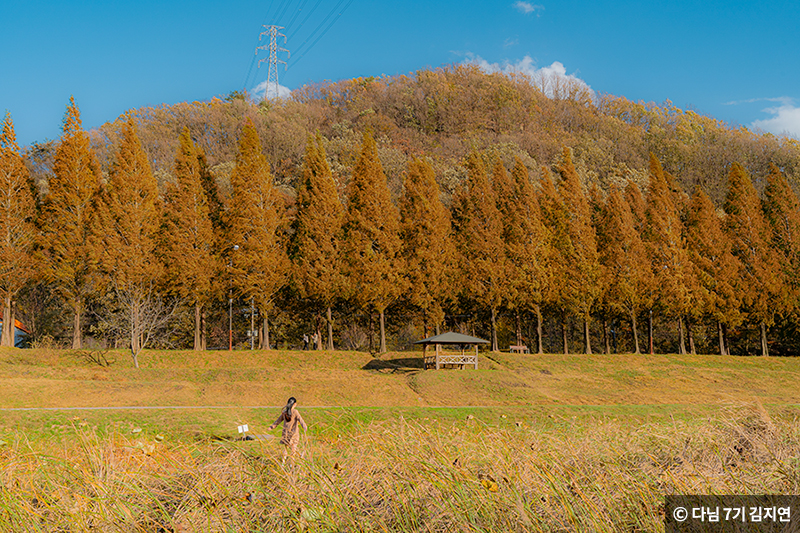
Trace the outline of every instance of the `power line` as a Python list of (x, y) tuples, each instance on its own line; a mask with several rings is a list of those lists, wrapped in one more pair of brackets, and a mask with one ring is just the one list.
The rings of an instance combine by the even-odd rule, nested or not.
[(341, 5), (345, 0), (340, 0), (334, 7), (323, 19), (320, 23), (309, 35), (302, 44), (298, 47), (297, 52), (299, 52), (317, 33), (328, 21), (332, 17), (334, 13)]
[(320, 30), (331, 18), (334, 14), (341, 6), (346, 0), (340, 0), (334, 7), (323, 19), (320, 23), (309, 35), (301, 45), (297, 48), (296, 53), (298, 53), (303, 50), (307, 43), (317, 36)]
[(295, 12), (293, 16), (287, 24), (286, 27), (287, 29), (291, 28), (294, 22), (302, 11), (306, 4), (307, 4), (308, 0), (303, 0), (299, 7)]
[(284, 12), (292, 0), (281, 0), (281, 1), (271, 18), (271, 22), (275, 23), (279, 23), (279, 18), (278, 14), (282, 9)]
[(286, 11), (291, 4), (293, 0), (288, 0), (283, 4), (283, 8), (279, 15), (276, 16), (274, 22), (276, 23), (280, 23), (281, 19), (282, 19), (286, 12)]
[[(331, 28), (342, 14), (346, 11), (348, 7), (352, 4), (353, 0), (349, 0), (345, 6), (330, 23), (325, 29), (312, 43), (306, 50), (301, 53), (299, 57), (293, 61), (291, 66), (287, 66), (287, 71), (298, 62), (304, 57)], [(313, 36), (313, 32), (306, 41), (306, 42)], [(298, 49), (298, 50), (302, 48), (303, 44)], [(344, 0), (340, 1), (340, 5), (341, 4)]]
[(309, 12), (300, 24), (300, 25), (293, 33), (289, 34), (288, 39), (291, 40), (303, 26), (308, 20), (320, 4), (322, 0), (317, 0), (317, 1), (313, 8)]

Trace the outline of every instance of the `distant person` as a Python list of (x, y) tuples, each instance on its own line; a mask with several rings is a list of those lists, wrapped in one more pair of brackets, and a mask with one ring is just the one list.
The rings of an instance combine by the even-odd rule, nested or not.
[(312, 335), (312, 339), (313, 349), (319, 349), (319, 337), (317, 333), (316, 332)]
[(302, 341), (303, 339), (303, 349), (304, 351), (308, 350), (309, 340), (309, 338), (307, 334), (305, 332), (303, 335)]
[(286, 405), (277, 419), (268, 429), (273, 430), (283, 421), (282, 437), (280, 443), (286, 446), (283, 458), (283, 462), (285, 462), (287, 455), (295, 456), (300, 438), (298, 426), (299, 424), (307, 434), (307, 426), (301, 415), (295, 408), (296, 400), (294, 397), (290, 397)]

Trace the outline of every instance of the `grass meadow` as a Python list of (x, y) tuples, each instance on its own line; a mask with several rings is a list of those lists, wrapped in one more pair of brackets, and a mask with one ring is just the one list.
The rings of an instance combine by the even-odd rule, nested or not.
[[(0, 531), (237, 532), (241, 531), (390, 532), (511, 531), (663, 531), (665, 494), (798, 494), (800, 481), (799, 360), (705, 356), (589, 356), (485, 354), (477, 370), (422, 371), (418, 354), (395, 352), (379, 359), (358, 352), (145, 352), (136, 371), (122, 352), (102, 354), (114, 363), (106, 367), (91, 362), (85, 353), (56, 350), (4, 350), (0, 356)], [(267, 431), (287, 397), (292, 394), (310, 427), (300, 455), (283, 463), (278, 431)], [(257, 440), (240, 440), (236, 426), (246, 422)]]

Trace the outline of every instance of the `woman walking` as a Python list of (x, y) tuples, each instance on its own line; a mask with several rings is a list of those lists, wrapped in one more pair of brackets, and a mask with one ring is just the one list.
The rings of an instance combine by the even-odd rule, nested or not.
[(295, 407), (296, 399), (291, 397), (275, 422), (269, 428), (271, 431), (283, 421), (282, 437), (280, 441), (286, 448), (284, 451), (283, 462), (285, 462), (287, 455), (295, 456), (300, 437), (298, 426), (299, 424), (307, 434), (307, 426), (299, 412)]

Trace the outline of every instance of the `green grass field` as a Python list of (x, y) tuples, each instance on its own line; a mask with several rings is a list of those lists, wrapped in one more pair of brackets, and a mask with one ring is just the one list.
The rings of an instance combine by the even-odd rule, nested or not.
[[(706, 356), (546, 355), (482, 354), (478, 370), (422, 371), (419, 353), (392, 353), (377, 359), (359, 352), (144, 352), (137, 371), (124, 352), (104, 354), (115, 362), (108, 367), (96, 366), (72, 351), (6, 349), (0, 355), (0, 531), (663, 531), (663, 495), (691, 493), (797, 494), (800, 482), (799, 359)], [(278, 408), (292, 394), (309, 425), (308, 438), (301, 443), (302, 455), (283, 465), (277, 431), (266, 431)], [(235, 427), (245, 423), (264, 440), (241, 441)]]

